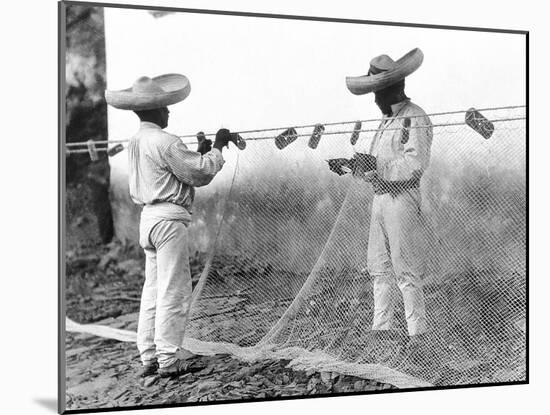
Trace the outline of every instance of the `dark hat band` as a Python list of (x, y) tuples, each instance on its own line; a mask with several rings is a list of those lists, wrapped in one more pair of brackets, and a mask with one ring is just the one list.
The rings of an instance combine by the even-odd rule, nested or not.
[(369, 77), (371, 75), (375, 75), (384, 72), (386, 72), (386, 70), (380, 69), (372, 65), (370, 65), (368, 73)]

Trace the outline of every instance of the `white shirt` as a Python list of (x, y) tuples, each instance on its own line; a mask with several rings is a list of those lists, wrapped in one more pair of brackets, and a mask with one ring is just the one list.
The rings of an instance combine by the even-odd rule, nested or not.
[(433, 128), (430, 119), (420, 107), (407, 99), (391, 106), (392, 117), (384, 116), (378, 130), (374, 136), (368, 152), (377, 158), (377, 174), (379, 178), (389, 181), (398, 181), (414, 179), (419, 179), (424, 171), (428, 166), (430, 159), (431, 146), (433, 135)]
[(207, 185), (221, 169), (224, 163), (221, 152), (216, 148), (204, 155), (188, 149), (179, 138), (162, 130), (158, 125), (148, 122), (141, 122), (140, 128), (136, 135), (129, 140), (128, 150), (129, 172), (129, 189), (132, 200), (138, 205), (148, 205), (163, 202), (169, 202), (184, 207), (190, 214), (192, 207), (195, 192), (194, 187)]

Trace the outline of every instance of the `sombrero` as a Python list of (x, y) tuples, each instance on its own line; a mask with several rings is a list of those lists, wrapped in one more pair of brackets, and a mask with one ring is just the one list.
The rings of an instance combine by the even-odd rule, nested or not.
[(152, 78), (145, 76), (138, 78), (134, 83), (132, 87), (123, 90), (113, 91), (105, 90), (105, 96), (107, 103), (118, 109), (129, 110), (147, 110), (165, 107), (165, 106), (172, 105), (185, 99), (190, 94), (190, 82), (186, 76), (179, 74), (166, 74)]
[(396, 61), (386, 55), (381, 55), (376, 57), (371, 60), (368, 74), (363, 76), (351, 77), (346, 77), (346, 85), (352, 94), (359, 95), (365, 94), (385, 88), (403, 79), (415, 71), (421, 66), (423, 59), (423, 53), (419, 48), (415, 48)]

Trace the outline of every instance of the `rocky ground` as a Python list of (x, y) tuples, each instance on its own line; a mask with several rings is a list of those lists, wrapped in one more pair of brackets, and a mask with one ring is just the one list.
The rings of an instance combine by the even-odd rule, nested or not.
[[(393, 386), (337, 373), (295, 370), (287, 367), (289, 360), (270, 360), (252, 363), (240, 361), (227, 354), (211, 356), (196, 356), (192, 358), (189, 372), (177, 378), (167, 379), (154, 376), (139, 380), (136, 375), (140, 367), (139, 358), (135, 344), (116, 341), (79, 333), (66, 333), (66, 371), (67, 409), (84, 409), (200, 402), (240, 400), (328, 394), (334, 393), (374, 391), (393, 388)], [(140, 250), (114, 242), (108, 245), (89, 245), (67, 251), (67, 316), (78, 323), (95, 323), (135, 330), (139, 296), (143, 279), (143, 259)], [(197, 254), (191, 260), (193, 280), (197, 281), (203, 266), (204, 258)]]
[(391, 386), (351, 376), (346, 376), (331, 372), (297, 371), (286, 367), (289, 361), (281, 360), (264, 361), (253, 363), (242, 362), (226, 354), (211, 356), (197, 356), (192, 358), (189, 372), (177, 378), (162, 378), (155, 376), (139, 379), (135, 376), (140, 366), (135, 344), (70, 333), (67, 337), (67, 409), (76, 409), (109, 408), (116, 407), (218, 401), (243, 400), (350, 392), (373, 391), (392, 388)]

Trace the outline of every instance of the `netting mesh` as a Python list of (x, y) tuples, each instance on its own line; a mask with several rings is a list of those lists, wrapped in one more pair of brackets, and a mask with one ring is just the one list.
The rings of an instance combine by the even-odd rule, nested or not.
[[(246, 359), (278, 356), (293, 359), (295, 365), (364, 376), (403, 387), (516, 381), (525, 379), (526, 249), (526, 144), (524, 107), (483, 112), (494, 123), (495, 131), (488, 141), (464, 123), (464, 113), (430, 116), (434, 127), (431, 162), (421, 181), (427, 272), (423, 282), (429, 329), (423, 345), (423, 359), (412, 359), (404, 346), (408, 337), (400, 292), (395, 286), (396, 328), (391, 334), (375, 335), (371, 329), (373, 314), (372, 277), (365, 271), (373, 190), (370, 184), (347, 175), (340, 177), (329, 172), (325, 159), (353, 155), (350, 139), (353, 125), (328, 125), (316, 151), (306, 146), (312, 129), (296, 130), (301, 137), (281, 151), (269, 140), (251, 140), (237, 162), (224, 167), (232, 182), (226, 200), (215, 245), (196, 291), (185, 340), (187, 348), (232, 353)], [(364, 123), (357, 149), (370, 139), (376, 126)], [(263, 137), (257, 131), (243, 138)]]

